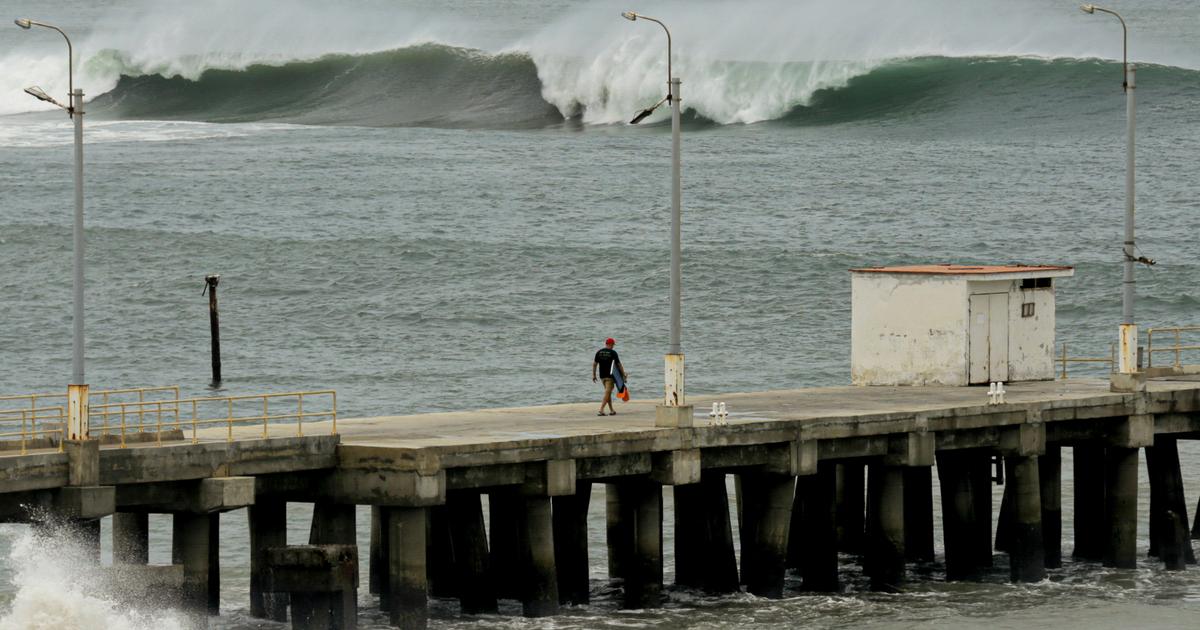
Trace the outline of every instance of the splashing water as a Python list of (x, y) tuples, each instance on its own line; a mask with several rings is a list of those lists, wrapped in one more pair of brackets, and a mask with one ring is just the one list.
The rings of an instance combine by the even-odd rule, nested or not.
[(37, 534), (29, 527), (9, 526), (0, 531), (0, 537), (10, 551), (5, 563), (16, 569), (12, 578), (15, 594), (7, 610), (0, 611), (0, 630), (183, 630), (189, 626), (176, 613), (160, 611), (147, 612), (134, 609), (113, 595), (121, 591), (129, 592), (131, 585), (127, 580), (116, 581), (87, 554), (82, 545), (61, 527), (52, 527)]

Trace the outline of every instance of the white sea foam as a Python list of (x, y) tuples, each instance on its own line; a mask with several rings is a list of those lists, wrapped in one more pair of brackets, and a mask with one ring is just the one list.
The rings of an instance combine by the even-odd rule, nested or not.
[(104, 598), (101, 594), (124, 586), (109, 583), (103, 571), (87, 560), (85, 552), (77, 543), (59, 531), (48, 537), (35, 536), (28, 528), (6, 528), (0, 531), (10, 549), (6, 564), (16, 569), (13, 578), (14, 597), (7, 610), (0, 611), (0, 630), (182, 630), (187, 627), (182, 619), (170, 611), (140, 611)]
[[(180, 142), (243, 137), (277, 131), (297, 129), (295, 125), (268, 123), (230, 125), (185, 121), (88, 121), (85, 126), (85, 144), (90, 145), (123, 142)], [(0, 125), (0, 147), (25, 148), (70, 145), (74, 143), (73, 126), (64, 114), (61, 121), (40, 121), (9, 125)]]
[[(75, 46), (81, 58), (78, 82), (91, 97), (112, 89), (122, 74), (158, 74), (196, 79), (207, 69), (242, 69), (253, 63), (279, 64), (334, 53), (361, 54), (431, 42), (486, 50), (527, 52), (537, 65), (545, 99), (566, 115), (584, 111), (586, 122), (617, 122), (664, 96), (666, 75), (663, 34), (657, 25), (647, 22), (630, 23), (617, 15), (628, 3), (607, 0), (574, 6), (545, 23), (542, 15), (525, 16), (501, 38), (486, 20), (437, 14), (435, 9), (400, 9), (380, 3), (331, 3), (314, 0), (206, 0), (187, 4), (145, 2), (104, 15)], [(669, 24), (673, 32), (676, 74), (683, 78), (684, 105), (721, 124), (771, 119), (809, 101), (817, 89), (838, 87), (887, 61), (922, 56), (1033, 56), (1051, 58), (1119, 58), (1121, 52), (1115, 24), (1077, 11), (1074, 7), (1035, 0), (1018, 0), (1000, 7), (984, 0), (856, 0), (752, 0), (745, 2), (689, 2), (675, 0), (654, 3), (652, 13)], [(21, 92), (26, 85), (39, 84), (51, 95), (65, 95), (61, 43), (51, 38), (24, 38), (29, 43), (0, 54), (0, 115), (46, 108)], [(1193, 46), (1180, 51), (1178, 43), (1143, 36), (1130, 51), (1135, 60), (1200, 69), (1200, 58)]]

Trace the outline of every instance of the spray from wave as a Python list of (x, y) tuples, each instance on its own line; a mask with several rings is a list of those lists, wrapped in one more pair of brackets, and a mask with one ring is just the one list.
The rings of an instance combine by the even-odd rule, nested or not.
[[(147, 4), (100, 22), (84, 44), (83, 80), (99, 114), (120, 118), (222, 122), (258, 121), (379, 126), (534, 127), (575, 119), (590, 124), (616, 124), (662, 96), (666, 88), (665, 36), (655, 23), (620, 19), (621, 4), (605, 2), (573, 7), (548, 22), (527, 18), (500, 37), (483, 21), (399, 11), (377, 4), (347, 5), (295, 0), (257, 3), (211, 0), (181, 8)], [(694, 116), (721, 124), (804, 119), (821, 110), (840, 120), (853, 119), (868, 95), (903, 107), (915, 88), (901, 81), (882, 86), (884, 78), (902, 78), (919, 86), (931, 84), (925, 76), (967, 86), (983, 60), (1038, 59), (1023, 70), (1060, 74), (1081, 59), (1111, 59), (1121, 52), (1110, 30), (1076, 11), (1027, 0), (998, 13), (981, 1), (922, 0), (900, 3), (877, 0), (843, 3), (826, 0), (755, 0), (736, 3), (661, 2), (654, 12), (672, 27), (675, 74), (683, 78), (683, 104)], [(55, 76), (49, 54), (11, 53), (0, 61), (0, 114), (29, 110), (32, 102), (17, 87), (31, 76)], [(1165, 47), (1160, 50), (1143, 49), (1142, 57), (1182, 68), (1200, 67), (1200, 60)], [(833, 103), (846, 103), (849, 111), (829, 112)], [(54, 94), (66, 86), (42, 85)], [(665, 107), (651, 122), (667, 117)]]
[(129, 593), (135, 585), (125, 581), (118, 583), (88, 555), (84, 548), (62, 527), (51, 527), (36, 535), (29, 527), (5, 526), (0, 534), (9, 550), (7, 564), (15, 569), (12, 586), (15, 594), (7, 609), (0, 611), (0, 630), (183, 630), (188, 627), (183, 619), (158, 606), (153, 612), (134, 609), (121, 596), (122, 592)]

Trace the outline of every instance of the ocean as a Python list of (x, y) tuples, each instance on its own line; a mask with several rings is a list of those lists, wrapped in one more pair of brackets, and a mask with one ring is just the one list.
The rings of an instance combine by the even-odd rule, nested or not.
[[(0, 15), (52, 22), (71, 35), (86, 105), (87, 381), (95, 388), (180, 384), (185, 396), (335, 388), (342, 417), (598, 400), (589, 363), (605, 337), (615, 337), (636, 398), (657, 393), (668, 334), (670, 123), (665, 108), (637, 127), (624, 122), (666, 94), (665, 36), (657, 25), (621, 19), (623, 9), (653, 14), (672, 28), (675, 72), (683, 81), (683, 341), (690, 393), (711, 393), (844, 384), (849, 381), (849, 268), (923, 262), (1070, 264), (1077, 272), (1058, 284), (1057, 338), (1076, 356), (1108, 357), (1120, 318), (1126, 124), (1120, 24), (1109, 15), (1086, 15), (1071, 1), (653, 1), (643, 5), (559, 0), (334, 1), (270, 0), (0, 2)], [(662, 611), (620, 612), (603, 579), (603, 492), (597, 492), (592, 513), (594, 604), (551, 619), (461, 618), (452, 602), (435, 602), (433, 626), (445, 628), (763, 627), (1186, 627), (1200, 611), (1200, 576), (1164, 573), (1149, 559), (1132, 573), (1072, 562), (1039, 585), (1009, 585), (1003, 564), (983, 583), (945, 583), (935, 563), (898, 595), (871, 594), (847, 557), (845, 594), (709, 598), (674, 590)], [(66, 51), (58, 33), (5, 26), (0, 38), (0, 395), (62, 390), (71, 373), (72, 133), (68, 116), (21, 93), (30, 84), (64, 96)], [(1113, 3), (1129, 24), (1129, 59), (1138, 65), (1138, 252), (1159, 263), (1137, 268), (1137, 321), (1141, 327), (1197, 324), (1200, 274), (1194, 238), (1200, 231), (1200, 7), (1188, 0)], [(112, 609), (99, 575), (65, 586), (81, 573), (73, 554), (36, 546), (23, 526), (0, 525), (0, 628), (170, 628), (171, 611)], [(283, 627), (248, 619), (245, 515), (224, 514), (223, 614), (215, 628)], [(205, 275), (219, 272), (224, 382), (210, 386)], [(1184, 441), (1181, 450), (1189, 502), (1200, 494), (1200, 448)], [(152, 561), (169, 559), (169, 521), (154, 520)], [(1064, 550), (1071, 550), (1069, 455), (1064, 458)], [(305, 539), (306, 505), (290, 513), (294, 543)], [(371, 606), (363, 588), (364, 628), (387, 627)]]

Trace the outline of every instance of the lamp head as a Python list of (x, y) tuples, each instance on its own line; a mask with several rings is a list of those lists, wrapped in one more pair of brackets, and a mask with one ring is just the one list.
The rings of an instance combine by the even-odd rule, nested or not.
[(1080, 10), (1084, 12), (1090, 14), (1094, 14), (1096, 7), (1091, 4), (1085, 4), (1080, 6)]
[(23, 89), (26, 93), (42, 101), (49, 102), (57, 104), (55, 100), (47, 94), (39, 87), (35, 86)]
[[(631, 21), (636, 21), (638, 14), (631, 11), (621, 12), (621, 16)], [(28, 29), (28, 26), (24, 27)]]
[(27, 30), (31, 28), (32, 24), (31, 20), (22, 18), (13, 20), (15, 24), (20, 27)]

